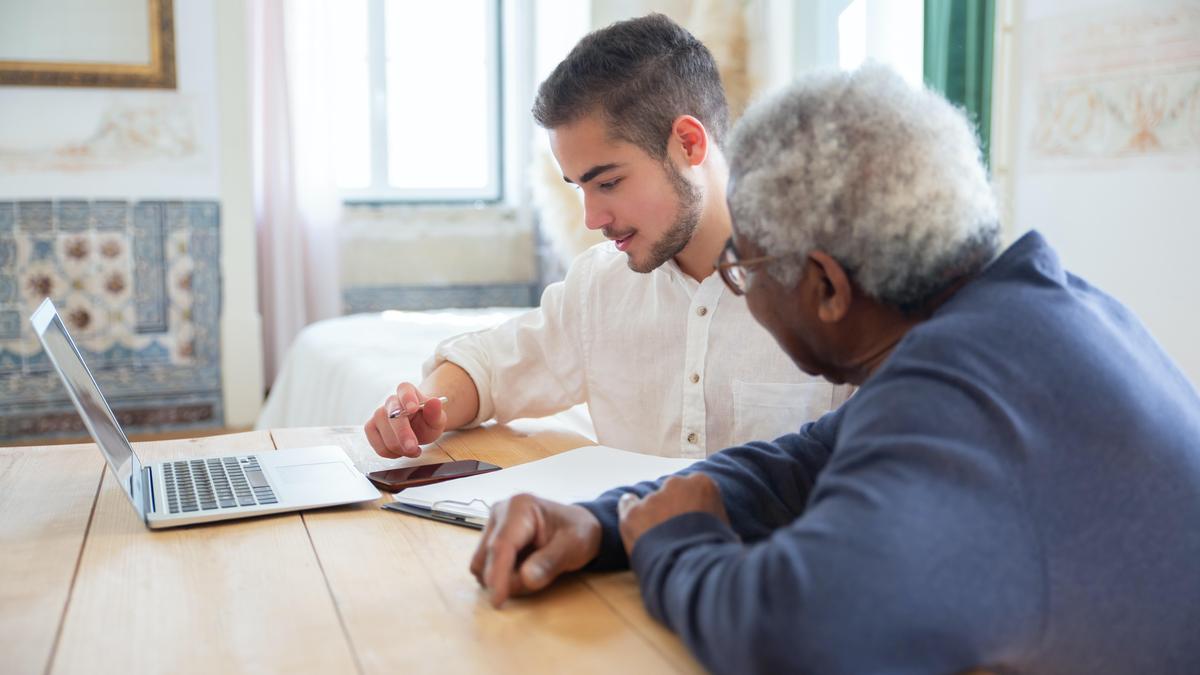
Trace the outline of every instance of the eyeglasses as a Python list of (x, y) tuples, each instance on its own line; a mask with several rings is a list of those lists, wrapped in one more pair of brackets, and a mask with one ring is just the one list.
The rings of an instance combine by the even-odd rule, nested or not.
[(745, 294), (746, 286), (746, 270), (753, 267), (781, 258), (781, 255), (761, 256), (744, 260), (740, 260), (731, 237), (726, 243), (715, 266), (725, 284), (734, 295), (740, 296)]

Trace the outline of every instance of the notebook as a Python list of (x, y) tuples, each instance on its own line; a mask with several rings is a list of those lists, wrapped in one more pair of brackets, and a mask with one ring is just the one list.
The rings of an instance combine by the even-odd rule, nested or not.
[(547, 499), (563, 503), (588, 501), (613, 488), (656, 479), (691, 466), (697, 460), (661, 457), (631, 452), (604, 446), (587, 446), (564, 452), (544, 459), (489, 473), (430, 485), (406, 489), (394, 495), (394, 501), (383, 508), (479, 529), (485, 526), (491, 506), (519, 493), (528, 492)]

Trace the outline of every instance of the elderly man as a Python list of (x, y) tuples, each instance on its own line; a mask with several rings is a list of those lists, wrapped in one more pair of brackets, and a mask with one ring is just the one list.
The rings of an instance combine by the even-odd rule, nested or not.
[(891, 72), (875, 65), (856, 72), (815, 74), (749, 111), (730, 140), (733, 236), (719, 266), (732, 290), (745, 293), (751, 311), (802, 370), (862, 386), (840, 409), (788, 436), (725, 450), (676, 477), (616, 490), (583, 505), (560, 505), (524, 495), (497, 506), (471, 566), (497, 606), (512, 595), (540, 589), (568, 570), (633, 567), (649, 612), (677, 632), (705, 665), (717, 672), (953, 672), (978, 666), (1013, 673), (1196, 672), (1200, 651), (1200, 397), (1137, 319), (1116, 301), (1066, 271), (1041, 235), (1028, 233), (998, 256), (997, 214), (971, 129), (960, 113), (930, 91), (912, 89)]

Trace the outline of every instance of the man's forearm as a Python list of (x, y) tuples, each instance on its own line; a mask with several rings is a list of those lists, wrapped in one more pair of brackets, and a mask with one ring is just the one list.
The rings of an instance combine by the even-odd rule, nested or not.
[(436, 396), (446, 396), (449, 401), (445, 408), (447, 419), (446, 429), (458, 429), (472, 422), (479, 414), (479, 394), (474, 382), (466, 371), (454, 363), (447, 361), (438, 365), (422, 382), (419, 388), (423, 395), (431, 397)]

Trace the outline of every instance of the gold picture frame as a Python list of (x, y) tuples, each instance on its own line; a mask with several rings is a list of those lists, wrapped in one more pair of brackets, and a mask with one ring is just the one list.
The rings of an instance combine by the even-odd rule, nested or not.
[(148, 63), (46, 61), (26, 60), (0, 60), (0, 85), (94, 87), (175, 89), (176, 84), (174, 31), (173, 26), (173, 0), (145, 0), (148, 4), (148, 39), (150, 59)]

